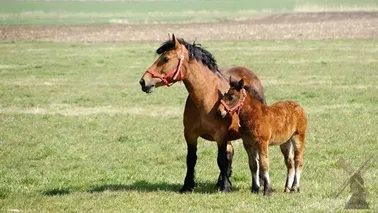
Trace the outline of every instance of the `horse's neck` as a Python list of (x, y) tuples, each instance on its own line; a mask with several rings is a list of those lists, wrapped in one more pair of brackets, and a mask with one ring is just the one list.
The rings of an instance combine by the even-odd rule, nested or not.
[(185, 76), (183, 80), (186, 88), (189, 93), (189, 95), (196, 106), (199, 110), (203, 110), (209, 113), (213, 109), (215, 104), (219, 101), (219, 94), (220, 92), (224, 93), (227, 88), (227, 82), (223, 79), (220, 78), (206, 66), (198, 62), (193, 62), (195, 63), (186, 64), (185, 68), (186, 70)]

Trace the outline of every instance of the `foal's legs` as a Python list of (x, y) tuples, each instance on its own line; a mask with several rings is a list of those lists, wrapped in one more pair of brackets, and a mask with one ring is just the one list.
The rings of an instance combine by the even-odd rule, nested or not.
[(284, 156), (285, 166), (286, 164), (287, 170), (287, 177), (285, 187), (285, 192), (290, 192), (292, 187), (295, 175), (294, 160), (294, 158), (292, 148), (292, 141), (290, 138), (290, 140), (280, 146), (281, 151)]
[(183, 187), (180, 190), (181, 193), (185, 192), (189, 192), (193, 191), (195, 185), (194, 176), (194, 169), (196, 164), (197, 158), (196, 152), (197, 150), (197, 142), (198, 136), (193, 135), (195, 134), (190, 134), (184, 131), (184, 134), (187, 145), (187, 156), (186, 161), (187, 167), (187, 171)]
[(299, 134), (295, 135), (292, 137), (294, 146), (294, 151), (295, 171), (295, 176), (293, 185), (291, 189), (291, 190), (295, 192), (299, 192), (300, 190), (300, 181), (301, 173), (304, 163), (303, 158), (304, 154), (305, 134), (303, 133), (304, 134)]
[(246, 141), (244, 138), (243, 140), (243, 144), (246, 151), (248, 155), (250, 171), (251, 171), (252, 179), (252, 184), (251, 191), (254, 193), (258, 193), (259, 191), (260, 186), (259, 169), (259, 157), (257, 149), (252, 147), (249, 141)]
[(269, 141), (262, 141), (264, 142), (260, 142), (258, 151), (259, 153), (259, 163), (263, 181), (264, 181), (264, 195), (269, 196), (271, 196), (272, 192), (272, 187), (270, 183), (269, 172), (269, 168), (268, 151)]
[[(227, 152), (226, 156), (227, 154), (228, 164), (227, 173), (227, 177), (230, 178), (232, 174), (232, 163), (234, 152), (233, 146), (232, 145), (230, 141), (229, 141), (227, 145)], [(219, 189), (221, 185), (223, 180), (222, 179), (222, 175), (220, 172), (216, 186), (217, 186)]]

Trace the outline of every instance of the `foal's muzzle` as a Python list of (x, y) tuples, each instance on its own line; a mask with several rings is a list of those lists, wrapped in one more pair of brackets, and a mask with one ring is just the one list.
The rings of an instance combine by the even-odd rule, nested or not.
[(219, 110), (218, 109), (217, 114), (223, 118), (225, 118), (227, 115), (228, 114), (226, 110)]
[(154, 86), (153, 84), (147, 85), (146, 84), (144, 79), (142, 77), (140, 81), (139, 82), (139, 83), (141, 86), (142, 91), (143, 91), (147, 93), (151, 93), (153, 90)]

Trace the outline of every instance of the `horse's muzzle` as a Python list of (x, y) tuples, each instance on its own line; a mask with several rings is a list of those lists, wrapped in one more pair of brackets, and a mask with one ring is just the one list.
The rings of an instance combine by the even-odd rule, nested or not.
[(139, 82), (139, 83), (141, 86), (142, 91), (146, 92), (147, 93), (151, 93), (153, 91), (154, 85), (146, 85), (145, 80), (142, 78)]

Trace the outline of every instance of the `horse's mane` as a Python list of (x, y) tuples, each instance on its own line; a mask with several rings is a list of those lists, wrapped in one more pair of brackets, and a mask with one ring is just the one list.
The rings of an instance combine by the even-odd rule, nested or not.
[[(208, 67), (211, 71), (215, 72), (219, 72), (218, 67), (214, 58), (212, 54), (202, 47), (201, 46), (200, 44), (195, 44), (197, 43), (190, 44), (180, 37), (178, 40), (180, 44), (184, 45), (188, 51), (190, 60), (194, 59), (201, 62)], [(158, 54), (162, 54), (170, 50), (174, 49), (175, 45), (173, 40), (169, 40), (165, 42), (156, 50), (157, 55)]]

